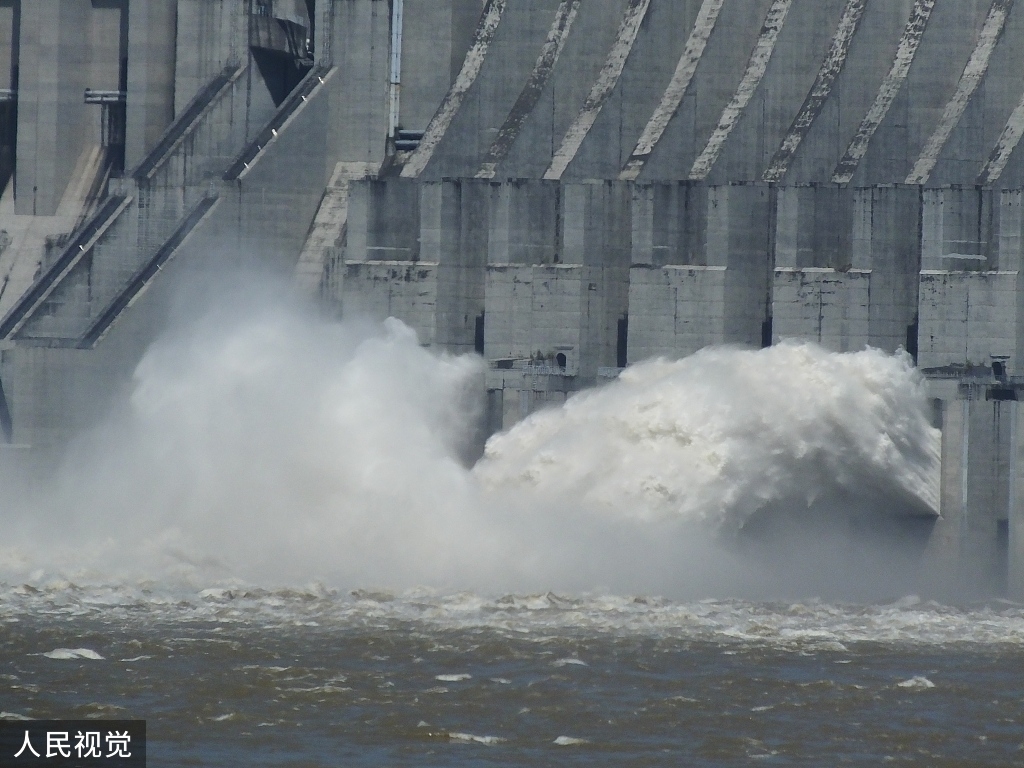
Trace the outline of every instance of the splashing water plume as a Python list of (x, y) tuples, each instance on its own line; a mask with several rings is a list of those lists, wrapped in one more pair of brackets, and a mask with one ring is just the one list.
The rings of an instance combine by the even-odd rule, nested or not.
[(626, 370), (615, 384), (571, 398), (563, 409), (541, 412), (508, 433), (492, 438), (477, 473), (490, 487), (510, 490), (522, 486), (587, 499), (611, 512), (645, 519), (675, 517), (707, 523), (716, 528), (740, 528), (758, 511), (782, 501), (808, 505), (837, 488), (900, 497), (924, 510), (937, 510), (938, 434), (923, 417), (924, 389), (905, 356), (893, 357), (876, 350), (836, 355), (809, 343), (785, 343), (758, 352), (712, 347), (680, 361), (651, 360)]
[(12, 534), (0, 555), (0, 575), (39, 570), (87, 579), (149, 577), (205, 584), (234, 577), (266, 583), (304, 583), (316, 578), (340, 587), (429, 584), (444, 588), (741, 592), (762, 577), (725, 543), (760, 515), (788, 507), (810, 510), (854, 499), (919, 512), (936, 509), (938, 434), (927, 422), (923, 384), (906, 358), (873, 351), (835, 355), (810, 344), (789, 343), (763, 350), (709, 349), (679, 361), (653, 360), (630, 367), (616, 382), (571, 398), (562, 408), (540, 412), (488, 442), (484, 457), (469, 470), (482, 404), (484, 365), (476, 356), (436, 355), (420, 347), (414, 333), (395, 319), (378, 325), (332, 322), (277, 308), (254, 318), (213, 315), (154, 344), (136, 369), (130, 400), (107, 424), (77, 440), (56, 480), (26, 509), (7, 511)]

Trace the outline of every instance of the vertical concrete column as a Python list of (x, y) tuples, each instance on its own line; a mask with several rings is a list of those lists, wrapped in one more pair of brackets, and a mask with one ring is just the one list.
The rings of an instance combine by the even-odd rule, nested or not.
[(439, 265), (437, 273), (437, 342), (450, 351), (461, 353), (482, 351), (478, 325), (484, 321), (486, 255), (489, 184), (468, 180), (446, 180), (441, 182), (423, 184), (420, 206), (421, 216), (421, 259), (428, 260), (427, 249), (436, 254)]
[(438, 262), (435, 311), (435, 342), (451, 351), (466, 352), (466, 340), (472, 345), (472, 336), (467, 333), (468, 317), (463, 317), (464, 295), (460, 242), (461, 218), (461, 185), (459, 181), (447, 180), (418, 184), (420, 216), (419, 229), (420, 248), (419, 255), (421, 262)]
[(424, 130), (438, 108), (459, 71), (483, 7), (480, 0), (403, 0), (402, 56), (401, 61), (401, 93), (399, 126), (411, 130)]
[(19, 87), (16, 198), (16, 212), (20, 214), (45, 215), (54, 214), (82, 151), (91, 135), (86, 129), (88, 116), (84, 102), (84, 91), (87, 86), (89, 51), (87, 28), (90, 5), (76, 0), (33, 0), (21, 4), (19, 63)]
[(753, 183), (711, 187), (708, 194), (708, 266), (725, 266), (724, 341), (760, 346), (762, 339), (762, 326), (768, 313), (769, 290), (772, 267), (769, 240), (771, 205), (768, 184)]
[(1011, 452), (1010, 469), (1010, 507), (1008, 515), (1007, 590), (1007, 598), (1018, 601), (1024, 601), (1024, 410), (1014, 402), (1010, 448)]
[(873, 189), (858, 188), (854, 192), (854, 202), (852, 240), (852, 268), (864, 270), (871, 269), (873, 265), (873, 250), (872, 246), (873, 226)]
[[(0, 4), (0, 88), (17, 91), (16, 77), (19, 55), (19, 41), (20, 9), (17, 3)], [(13, 99), (6, 103), (0, 103), (0, 195), (5, 191), (14, 171), (16, 148), (13, 141), (16, 133), (17, 102)]]
[(787, 186), (778, 189), (776, 212), (775, 268), (799, 268), (800, 264), (799, 250), (801, 222), (800, 212), (802, 188)]
[(998, 194), (996, 256), (998, 271), (1020, 271), (1024, 265), (1022, 246), (1024, 241), (1024, 194), (1021, 190), (1000, 190)]
[(174, 102), (177, 25), (177, 0), (134, 0), (129, 4), (128, 37), (128, 65), (125, 166), (129, 169), (136, 167), (156, 143), (160, 135), (173, 119), (175, 106)]
[(654, 265), (654, 238), (653, 234), (654, 220), (654, 199), (655, 191), (652, 184), (633, 184), (631, 190), (631, 263), (642, 265)]
[(767, 279), (768, 254), (771, 207), (768, 184), (753, 183), (711, 186), (708, 190), (707, 215), (706, 262), (708, 266), (742, 266), (749, 270), (755, 268), (759, 274), (763, 271), (762, 282)]
[(333, 24), (331, 46), (333, 64), (338, 67), (342, 76), (338, 89), (332, 93), (332, 111), (328, 141), (338, 150), (340, 160), (365, 162), (378, 165), (384, 161), (389, 117), (390, 2), (386, 0), (319, 0), (333, 3)]
[(7, 2), (0, 5), (0, 88), (14, 88), (13, 74), (14, 68), (18, 63), (18, 8), (17, 3)]
[(967, 384), (966, 389), (978, 389), (965, 395), (961, 384), (961, 397), (943, 401), (940, 509), (942, 517), (937, 522), (925, 554), (924, 572), (933, 590), (942, 597), (964, 598), (997, 594), (1016, 579), (1020, 561), (1013, 556), (1015, 526), (1019, 526), (1019, 517), (1010, 498), (1016, 499), (1017, 479), (1011, 477), (1011, 449), (1020, 450), (1014, 433), (1019, 417), (1017, 405), (1014, 401), (989, 401), (984, 399), (984, 387)]
[(1012, 401), (984, 400), (979, 392), (979, 399), (969, 401), (969, 433), (967, 456), (967, 513), (962, 550), (965, 561), (962, 570), (967, 585), (985, 595), (1000, 594), (1006, 590), (1008, 543), (1007, 539), (1010, 504), (1010, 465), (1012, 428), (1016, 413), (1016, 403)]
[(942, 416), (940, 498), (940, 518), (936, 523), (924, 555), (922, 571), (926, 588), (934, 594), (945, 597), (960, 597), (962, 592), (961, 573), (962, 548), (967, 514), (967, 476), (969, 444), (968, 418), (969, 401), (956, 399), (944, 399), (941, 403)]
[(368, 246), (369, 213), (370, 193), (370, 182), (364, 180), (355, 182), (350, 185), (346, 228), (347, 240), (345, 258), (345, 262), (357, 262), (367, 260)]
[(445, 182), (431, 181), (419, 184), (420, 204), (420, 260), (428, 262), (441, 262), (444, 254), (444, 241), (450, 241), (446, 244), (450, 247), (451, 231), (456, 223), (446, 219), (443, 202)]
[(560, 248), (560, 262), (567, 264), (583, 264), (587, 259), (587, 250), (586, 239), (588, 231), (593, 224), (588, 217), (591, 189), (594, 185), (583, 183), (563, 183), (561, 196), (562, 210), (562, 240)]
[(918, 218), (920, 214), (920, 193), (919, 188), (899, 185), (857, 190), (854, 197), (852, 264), (853, 269), (871, 270), (871, 299), (869, 307), (869, 344), (892, 352), (901, 346), (912, 351), (916, 343), (915, 320), (918, 314), (919, 254)]
[[(228, 64), (239, 66), (248, 61), (248, 14), (249, 2), (238, 0), (177, 0), (175, 70), (173, 107), (179, 113), (205, 85)], [(130, 14), (134, 12), (134, 0)]]
[(511, 185), (491, 183), (490, 186), (488, 240), (488, 263), (497, 264), (505, 264), (510, 263), (509, 245), (511, 205)]
[(942, 258), (944, 234), (943, 221), (944, 191), (940, 189), (925, 189), (922, 194), (921, 265), (921, 270), (945, 270), (944, 262)]
[(732, 189), (728, 186), (714, 186), (708, 189), (706, 244), (706, 265), (711, 266), (727, 266), (729, 262), (730, 248), (730, 225), (729, 194)]

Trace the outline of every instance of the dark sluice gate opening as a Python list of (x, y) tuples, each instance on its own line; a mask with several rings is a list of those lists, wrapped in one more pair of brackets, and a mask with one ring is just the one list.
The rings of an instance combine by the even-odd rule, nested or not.
[(819, 596), (826, 599), (886, 600), (921, 591), (920, 574), (922, 559), (937, 518), (912, 509), (894, 511), (891, 504), (873, 504), (848, 495), (818, 500), (807, 507), (806, 502), (775, 506), (756, 513), (738, 533), (736, 546), (744, 555), (757, 563), (766, 575), (765, 589), (774, 596), (785, 597)]
[(773, 340), (773, 319), (770, 317), (761, 323), (761, 348), (766, 348), (772, 346)]
[(628, 315), (623, 315), (617, 322), (616, 357), (616, 366), (620, 368), (625, 368), (628, 363)]
[(17, 103), (14, 99), (0, 102), (0, 195), (4, 192), (14, 173), (15, 167), (17, 136)]
[(276, 106), (280, 106), (291, 92), (301, 81), (310, 70), (310, 66), (305, 66), (299, 63), (289, 54), (271, 50), (252, 48), (252, 55)]
[(917, 315), (915, 315), (913, 322), (907, 326), (905, 348), (909, 355), (910, 354), (916, 365), (918, 359), (919, 347), (919, 320)]
[(10, 409), (7, 401), (2, 382), (0, 380), (0, 441), (7, 443), (11, 443), (13, 439), (13, 422)]
[(483, 355), (485, 348), (485, 313), (481, 312), (475, 319), (474, 336), (474, 349), (478, 354)]

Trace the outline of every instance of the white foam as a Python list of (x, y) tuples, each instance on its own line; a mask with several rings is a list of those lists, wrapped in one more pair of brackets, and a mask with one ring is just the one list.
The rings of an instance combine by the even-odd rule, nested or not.
[(572, 737), (563, 735), (556, 738), (553, 743), (559, 746), (575, 746), (588, 744), (589, 740), (581, 738)]
[[(370, 626), (420, 628), (423, 632), (487, 630), (510, 637), (538, 638), (583, 632), (714, 642), (737, 649), (765, 646), (796, 652), (839, 654), (837, 664), (846, 662), (859, 643), (936, 646), (972, 644), (988, 646), (1017, 646), (1024, 644), (1024, 607), (1013, 605), (952, 607), (928, 601), (912, 601), (909, 609), (896, 604), (848, 604), (817, 601), (774, 603), (729, 599), (686, 601), (652, 599), (640, 603), (632, 596), (580, 595), (564, 607), (539, 610), (510, 609), (511, 604), (530, 602), (530, 596), (501, 596), (431, 593), (416, 589), (397, 593), (389, 603), (354, 600), (346, 594), (312, 596), (284, 589), (248, 591), (233, 601), (231, 623), (248, 627), (291, 628), (297, 620), (316, 620), (327, 632)], [(119, 623), (141, 637), (154, 625), (169, 626), (166, 644), (218, 643), (234, 647), (238, 643), (217, 637), (191, 638), (174, 636), (174, 626), (194, 626), (196, 622), (220, 622), (223, 605), (196, 598), (196, 590), (177, 591), (172, 587), (77, 584), (75, 590), (40, 589), (26, 594), (0, 582), (0, 617), (6, 620), (22, 617), (37, 622), (64, 622), (71, 616)], [(116, 595), (110, 605), (90, 605), (80, 602), (93, 591)], [(288, 675), (287, 668), (260, 667), (270, 675)], [(438, 686), (428, 692), (447, 693), (448, 687)], [(346, 682), (341, 677), (327, 681), (335, 685)], [(63, 653), (90, 649), (56, 649)]]
[(443, 682), (458, 682), (468, 680), (472, 678), (472, 675), (464, 673), (458, 674), (446, 674), (438, 675), (434, 678)]
[(481, 736), (467, 733), (457, 732), (452, 732), (447, 735), (452, 742), (461, 743), (477, 743), (491, 746), (503, 743), (507, 740), (496, 736)]
[(853, 490), (880, 488), (916, 499), (924, 508), (938, 509), (939, 434), (926, 420), (924, 386), (908, 356), (889, 356), (877, 350), (838, 355), (811, 344), (785, 343), (762, 350), (707, 349), (679, 361), (654, 360), (630, 367), (611, 385), (571, 398), (563, 408), (537, 413), (511, 431), (492, 438), (476, 473), (488, 486), (514, 492), (525, 485), (544, 493), (591, 500), (610, 513), (642, 518), (679, 518), (738, 528), (757, 511), (782, 499), (803, 499), (805, 504), (837, 487)]
[(922, 676), (915, 676), (907, 680), (897, 683), (897, 687), (922, 690), (934, 688), (935, 684), (926, 677)]
[(105, 658), (95, 651), (85, 648), (70, 649), (66, 648), (58, 648), (54, 650), (41, 654), (48, 658), (60, 660), (82, 659), (95, 660), (102, 660)]

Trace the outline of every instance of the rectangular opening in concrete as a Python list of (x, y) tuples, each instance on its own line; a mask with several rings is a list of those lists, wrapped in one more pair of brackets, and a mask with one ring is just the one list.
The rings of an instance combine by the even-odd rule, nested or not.
[[(0, 49), (4, 55), (0, 63), (0, 195), (14, 176), (17, 149), (17, 108), (18, 100), (20, 44), (20, 17), (21, 13), (20, 0), (0, 0), (0, 22), (4, 31), (10, 34), (9, 40), (0, 41)], [(9, 44), (5, 50), (3, 43)]]
[(280, 106), (291, 92), (303, 79), (314, 64), (313, 41), (315, 37), (312, 21), (316, 14), (311, 3), (304, 0), (254, 0), (251, 7), (249, 34), (252, 57), (276, 105)]
[(0, 380), (0, 439), (6, 443), (11, 443), (13, 439), (13, 423), (11, 414), (2, 383)]
[(986, 401), (1017, 401), (1017, 394), (1015, 389), (1011, 387), (989, 387), (986, 392)]
[(617, 367), (622, 368), (626, 367), (628, 363), (628, 314), (622, 316), (617, 322), (616, 359), (616, 363)]
[(917, 365), (919, 345), (918, 339), (919, 333), (919, 316), (915, 314), (913, 322), (907, 326), (906, 337), (905, 350), (910, 354), (914, 361)]
[[(0, 195), (4, 192), (15, 171), (16, 146), (17, 142), (17, 107), (16, 94), (11, 93), (8, 99), (0, 100)], [(1, 94), (0, 99), (4, 99)]]

